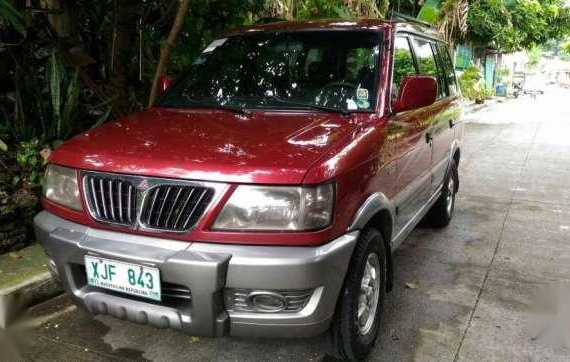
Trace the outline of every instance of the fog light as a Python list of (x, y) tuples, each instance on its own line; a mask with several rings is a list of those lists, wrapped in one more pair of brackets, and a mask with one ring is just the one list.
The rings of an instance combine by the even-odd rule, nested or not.
[(246, 299), (246, 303), (251, 306), (255, 310), (261, 312), (279, 312), (287, 308), (287, 302), (286, 297), (278, 293), (266, 291), (254, 291), (249, 294)]
[(248, 312), (269, 313), (284, 312), (291, 313), (298, 312), (306, 306), (313, 293), (313, 289), (285, 290), (267, 290), (245, 289), (225, 289), (224, 293), (226, 310), (236, 312)]

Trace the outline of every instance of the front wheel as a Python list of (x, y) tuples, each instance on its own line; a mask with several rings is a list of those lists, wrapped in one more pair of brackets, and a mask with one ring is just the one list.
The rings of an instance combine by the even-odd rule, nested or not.
[(337, 359), (348, 360), (363, 360), (368, 354), (374, 345), (379, 328), (386, 288), (386, 258), (382, 235), (377, 229), (367, 228), (362, 231), (354, 251), (337, 304), (336, 310), (329, 333), (327, 354)]

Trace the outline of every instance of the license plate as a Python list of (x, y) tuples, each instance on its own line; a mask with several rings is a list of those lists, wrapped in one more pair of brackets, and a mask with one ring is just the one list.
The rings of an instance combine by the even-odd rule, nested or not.
[(85, 264), (88, 284), (92, 286), (103, 288), (159, 301), (161, 300), (160, 274), (159, 269), (142, 265), (100, 258), (89, 256), (85, 256)]

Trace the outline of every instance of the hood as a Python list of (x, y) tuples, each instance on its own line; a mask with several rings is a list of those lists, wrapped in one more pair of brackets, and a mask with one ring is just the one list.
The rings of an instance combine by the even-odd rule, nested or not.
[(153, 108), (142, 112), (133, 114), (119, 120), (76, 136), (59, 147), (52, 154), (50, 162), (81, 169), (162, 177), (227, 182), (289, 184), (300, 184), (309, 168), (328, 150), (351, 133), (355, 126), (354, 121), (339, 114), (285, 111), (281, 112), (272, 111), (256, 112), (246, 117), (221, 110), (177, 109)]

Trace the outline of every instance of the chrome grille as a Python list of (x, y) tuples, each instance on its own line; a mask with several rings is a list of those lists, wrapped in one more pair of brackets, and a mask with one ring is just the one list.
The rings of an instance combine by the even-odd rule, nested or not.
[(84, 185), (87, 203), (92, 216), (99, 221), (127, 226), (133, 225), (136, 219), (137, 190), (129, 181), (101, 175), (94, 175), (90, 174), (85, 176), (84, 181)]
[(202, 215), (212, 199), (214, 193), (213, 189), (204, 187), (184, 185), (159, 185), (148, 190), (143, 202), (140, 220), (141, 224), (145, 227), (159, 230), (174, 231), (185, 231), (191, 229)]

